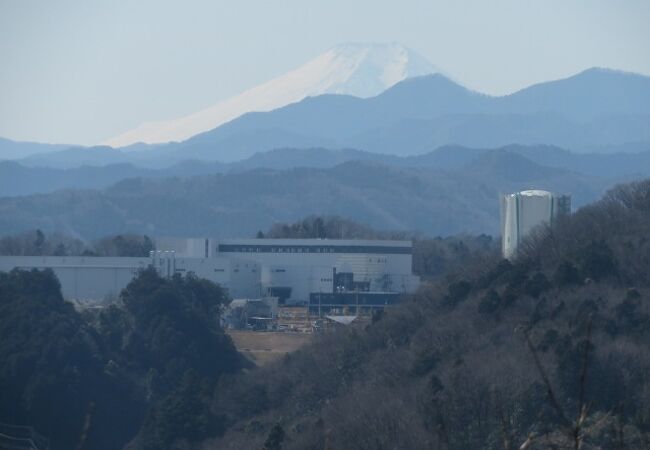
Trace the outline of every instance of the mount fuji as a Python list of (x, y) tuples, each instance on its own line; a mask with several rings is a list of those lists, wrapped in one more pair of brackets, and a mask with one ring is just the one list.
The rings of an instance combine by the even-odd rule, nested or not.
[(325, 94), (344, 94), (364, 98), (376, 96), (397, 83), (407, 78), (442, 72), (419, 54), (397, 43), (390, 44), (345, 44), (334, 47), (300, 67), (281, 76), (207, 108), (187, 116), (171, 120), (144, 123), (136, 128), (108, 140), (103, 144), (115, 147), (124, 147), (140, 142), (149, 144), (183, 141), (198, 134), (215, 128), (248, 112), (261, 112), (268, 111), (302, 100), (307, 97)]

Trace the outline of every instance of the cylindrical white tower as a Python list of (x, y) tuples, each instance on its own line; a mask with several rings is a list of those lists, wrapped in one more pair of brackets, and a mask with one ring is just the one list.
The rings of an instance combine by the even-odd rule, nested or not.
[(543, 223), (550, 223), (559, 216), (569, 214), (571, 209), (571, 197), (567, 195), (556, 195), (550, 192), (541, 190), (528, 190), (511, 194), (503, 195), (501, 199), (501, 220), (502, 242), (502, 253), (505, 258), (510, 258), (514, 256), (521, 241), (534, 228)]

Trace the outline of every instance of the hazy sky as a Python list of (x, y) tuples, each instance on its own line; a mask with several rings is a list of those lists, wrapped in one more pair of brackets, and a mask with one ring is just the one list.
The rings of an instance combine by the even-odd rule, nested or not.
[(334, 0), (320, 1), (178, 0), (103, 1), (87, 0), (0, 0), (0, 137), (47, 142), (94, 144), (146, 121), (173, 118), (193, 112), (295, 68), (334, 45), (346, 42), (399, 42), (415, 50), (466, 86), (488, 93), (505, 94), (539, 81), (564, 77), (593, 66), (611, 67), (650, 75), (650, 1), (639, 0), (609, 1), (480, 1)]

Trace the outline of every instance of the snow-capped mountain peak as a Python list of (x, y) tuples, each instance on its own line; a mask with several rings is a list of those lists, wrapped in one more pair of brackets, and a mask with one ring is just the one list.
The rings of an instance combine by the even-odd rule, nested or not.
[(248, 112), (257, 111), (269, 111), (301, 100), (307, 97), (329, 93), (351, 95), (361, 97), (373, 97), (406, 78), (440, 72), (424, 58), (413, 51), (397, 43), (391, 44), (344, 44), (336, 46), (298, 68), (274, 79), (198, 112), (178, 119), (145, 123), (132, 130), (108, 140), (104, 144), (118, 148), (139, 142), (150, 143), (160, 143), (185, 140), (195, 135), (215, 128)]

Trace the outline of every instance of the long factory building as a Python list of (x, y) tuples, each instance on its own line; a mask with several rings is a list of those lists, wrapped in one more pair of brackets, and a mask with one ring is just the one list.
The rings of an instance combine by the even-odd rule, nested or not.
[(84, 301), (101, 301), (118, 297), (120, 292), (141, 269), (152, 266), (163, 276), (192, 273), (220, 284), (227, 289), (232, 298), (277, 297), (282, 305), (307, 305), (314, 308), (344, 307), (349, 304), (370, 309), (395, 303), (400, 294), (412, 292), (419, 286), (419, 278), (412, 274), (412, 241), (366, 240), (291, 239), (240, 239), (218, 240), (206, 238), (162, 238), (155, 241), (157, 250), (148, 257), (28, 256), (0, 256), (0, 272), (15, 269), (52, 269), (60, 281), (63, 295), (66, 299)]

